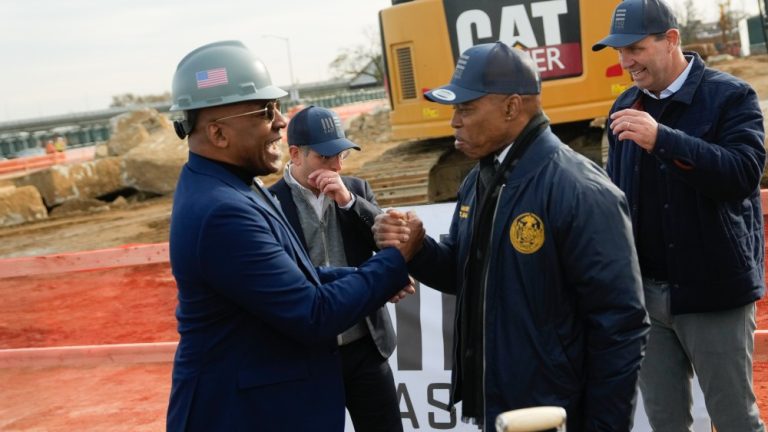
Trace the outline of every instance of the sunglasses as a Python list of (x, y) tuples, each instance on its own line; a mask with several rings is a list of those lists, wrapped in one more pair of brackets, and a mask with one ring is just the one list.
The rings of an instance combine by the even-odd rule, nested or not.
[(280, 101), (272, 101), (267, 103), (263, 109), (256, 110), (234, 115), (227, 116), (213, 120), (216, 122), (223, 120), (239, 117), (253, 115), (265, 115), (269, 123), (275, 120), (276, 112), (280, 111)]

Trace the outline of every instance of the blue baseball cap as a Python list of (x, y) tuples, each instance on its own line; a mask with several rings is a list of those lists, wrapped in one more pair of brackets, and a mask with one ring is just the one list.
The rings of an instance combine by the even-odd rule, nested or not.
[(322, 156), (334, 156), (345, 150), (350, 149), (361, 150), (358, 146), (346, 138), (339, 116), (334, 112), (325, 108), (312, 106), (308, 106), (294, 115), (290, 121), (287, 130), (288, 145), (297, 146), (308, 146)]
[(520, 49), (513, 48), (500, 41), (494, 43), (479, 44), (468, 49), (460, 56), (450, 83), (424, 93), (425, 98), (431, 101), (444, 104), (458, 104), (477, 99), (491, 93), (498, 94), (517, 94), (524, 95), (541, 94), (541, 81), (537, 68), (528, 54)]
[(663, 33), (672, 28), (678, 28), (678, 23), (668, 4), (662, 0), (624, 0), (615, 8), (611, 25), (610, 34), (592, 46), (592, 51), (598, 51), (608, 46), (615, 48), (625, 47), (641, 40), (649, 35)]

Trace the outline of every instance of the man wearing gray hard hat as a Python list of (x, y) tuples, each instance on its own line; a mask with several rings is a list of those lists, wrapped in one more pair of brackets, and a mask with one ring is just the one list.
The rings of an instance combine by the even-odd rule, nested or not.
[(344, 431), (344, 391), (336, 335), (384, 305), (410, 283), (404, 261), (411, 256), (403, 249), (386, 248), (356, 268), (315, 268), (276, 201), (253, 177), (276, 173), (281, 166), (281, 131), (287, 126), (277, 99), (287, 94), (273, 85), (265, 66), (239, 41), (225, 41), (202, 46), (182, 58), (173, 77), (173, 111), (184, 111), (184, 120), (176, 124), (179, 137), (189, 136), (189, 159), (181, 171), (174, 197), (170, 234), (170, 263), (178, 288), (177, 320), (180, 337), (174, 362), (166, 428), (171, 431), (302, 430)]
[[(496, 416), (504, 411), (539, 405), (552, 405), (566, 408), (568, 431), (597, 430), (629, 431), (636, 397), (636, 381), (648, 326), (642, 299), (640, 278), (625, 198), (597, 165), (568, 148), (553, 134), (541, 109), (539, 73), (528, 54), (499, 42), (474, 46), (460, 56), (451, 83), (424, 93), (427, 99), (454, 107), (455, 148), (479, 162), (461, 185), (450, 232), (445, 240), (409, 238), (404, 244), (422, 243), (409, 267), (416, 278), (437, 290), (457, 295), (451, 405), (462, 401), (462, 417), (492, 431)], [(418, 234), (421, 222), (414, 216), (391, 212), (378, 216), (373, 233), (380, 246), (397, 245), (399, 236)], [(396, 224), (405, 218), (408, 231)]]
[(708, 68), (696, 52), (683, 52), (676, 18), (664, 0), (624, 0), (614, 10), (609, 34), (593, 46), (595, 52), (609, 46), (616, 50), (622, 67), (628, 71), (636, 85), (620, 95), (610, 111), (608, 169), (611, 178), (628, 196), (651, 328), (639, 382), (648, 418), (655, 431), (689, 431), (692, 425), (691, 379), (694, 369), (704, 394), (707, 409), (717, 431), (764, 431), (752, 387), (752, 356), (755, 325), (755, 302), (764, 295), (764, 236), (759, 185), (765, 162), (763, 117), (755, 91), (748, 84), (728, 74)]

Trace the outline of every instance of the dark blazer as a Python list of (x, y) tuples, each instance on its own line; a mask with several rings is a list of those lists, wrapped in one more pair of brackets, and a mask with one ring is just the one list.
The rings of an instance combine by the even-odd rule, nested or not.
[[(358, 266), (372, 256), (373, 252), (378, 250), (373, 239), (371, 229), (375, 216), (381, 212), (377, 204), (372, 190), (367, 181), (354, 177), (342, 176), (342, 181), (346, 186), (356, 197), (356, 201), (349, 210), (343, 210), (336, 206), (336, 213), (342, 235), (346, 257), (350, 266)], [(379, 352), (384, 358), (388, 358), (394, 350), (396, 345), (396, 335), (385, 305), (366, 318), (366, 323)], [(283, 178), (269, 189), (277, 198), (288, 220), (306, 249), (307, 244), (303, 234), (296, 205), (289, 186)]]
[(406, 266), (400, 253), (394, 249), (385, 249), (357, 268), (314, 268), (300, 242), (270, 195), (261, 195), (222, 165), (191, 153), (189, 161), (182, 169), (175, 194), (171, 220), (170, 249), (171, 267), (178, 286), (178, 304), (176, 312), (180, 342), (175, 356), (166, 429), (175, 431), (300, 430), (314, 429), (340, 431), (344, 428), (344, 392), (336, 335), (380, 307), (407, 283)]

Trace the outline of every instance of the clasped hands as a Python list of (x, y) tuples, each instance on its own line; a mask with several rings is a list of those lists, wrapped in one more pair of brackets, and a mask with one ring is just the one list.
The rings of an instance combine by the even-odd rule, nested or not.
[[(421, 248), (425, 235), (425, 231), (422, 222), (415, 213), (410, 211), (405, 213), (394, 209), (390, 209), (376, 216), (372, 230), (375, 242), (379, 249), (390, 247), (395, 247), (400, 251), (406, 261), (410, 261), (413, 257)], [(407, 295), (415, 293), (415, 288), (413, 279), (411, 279), (409, 285), (392, 297), (389, 302), (396, 303)]]

